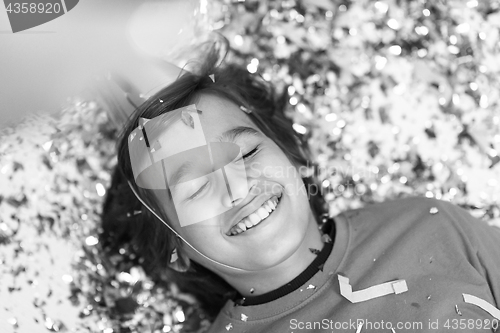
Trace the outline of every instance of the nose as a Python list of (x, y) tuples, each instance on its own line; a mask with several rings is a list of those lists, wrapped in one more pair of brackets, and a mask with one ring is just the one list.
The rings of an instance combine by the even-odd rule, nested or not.
[(231, 203), (231, 206), (234, 207), (241, 203), (244, 199), (245, 198), (238, 198), (234, 199), (234, 197)]
[[(228, 184), (228, 190), (227, 194), (223, 198), (223, 205), (226, 207), (231, 208), (236, 206), (245, 201), (245, 200), (249, 195), (252, 188), (257, 182), (257, 180), (253, 178), (248, 178), (244, 177), (246, 178), (241, 178), (229, 180)], [(249, 201), (253, 198), (248, 198), (250, 199), (246, 201)]]
[(227, 187), (227, 194), (223, 198), (223, 205), (229, 208), (234, 207), (242, 202), (246, 198), (248, 194), (250, 189), (250, 185), (246, 179), (237, 179), (239, 180), (226, 183)]

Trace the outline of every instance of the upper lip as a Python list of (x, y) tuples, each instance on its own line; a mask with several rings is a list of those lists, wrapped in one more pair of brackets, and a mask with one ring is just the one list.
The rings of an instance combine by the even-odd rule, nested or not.
[(243, 219), (253, 213), (257, 210), (268, 200), (274, 196), (279, 196), (281, 193), (264, 193), (252, 199), (247, 203), (240, 208), (232, 220), (230, 227), (226, 229), (226, 234), (236, 225)]

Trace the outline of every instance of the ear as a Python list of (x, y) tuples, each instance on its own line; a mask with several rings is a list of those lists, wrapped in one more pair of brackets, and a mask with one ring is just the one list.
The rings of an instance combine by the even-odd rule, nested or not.
[(179, 246), (179, 248), (175, 247), (172, 252), (169, 261), (168, 267), (178, 272), (185, 272), (189, 270), (190, 266), (190, 260), (189, 258)]

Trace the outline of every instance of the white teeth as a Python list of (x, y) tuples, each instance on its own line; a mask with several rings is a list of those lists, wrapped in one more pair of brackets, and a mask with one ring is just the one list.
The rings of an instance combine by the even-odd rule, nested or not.
[(269, 201), (267, 202), (270, 207), (270, 208), (274, 210), (276, 207), (276, 203), (275, 205), (274, 199), (269, 199), (271, 200), (267, 200)]
[(276, 208), (278, 203), (279, 198), (274, 196), (268, 200), (257, 210), (232, 227), (228, 234), (232, 236), (237, 235), (243, 232), (260, 223), (264, 219), (268, 217)]
[(267, 202), (266, 204), (262, 206), (270, 213), (272, 210), (272, 209), (269, 205)]
[(253, 225), (251, 221), (247, 219), (243, 219), (245, 220), (243, 221), (245, 224), (247, 228), (247, 229), (252, 227)]
[(268, 211), (264, 208), (262, 207), (258, 209), (256, 213), (259, 215), (261, 219), (263, 219), (267, 217), (268, 215), (269, 217), (269, 212), (266, 212)]
[(261, 218), (257, 215), (254, 213), (248, 216), (248, 217), (252, 223), (254, 225), (259, 222), (260, 222)]

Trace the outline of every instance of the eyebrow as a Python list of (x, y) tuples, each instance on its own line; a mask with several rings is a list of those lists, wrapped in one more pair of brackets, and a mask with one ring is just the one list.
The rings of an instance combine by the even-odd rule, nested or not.
[(233, 142), (233, 143), (239, 138), (242, 136), (249, 135), (253, 136), (261, 134), (258, 131), (250, 127), (240, 126), (234, 128), (227, 131), (226, 131), (216, 138), (218, 141), (225, 142)]
[(170, 186), (168, 187), (177, 185), (182, 178), (186, 176), (192, 167), (192, 163), (190, 161), (186, 161), (175, 171), (171, 178), (169, 182)]

